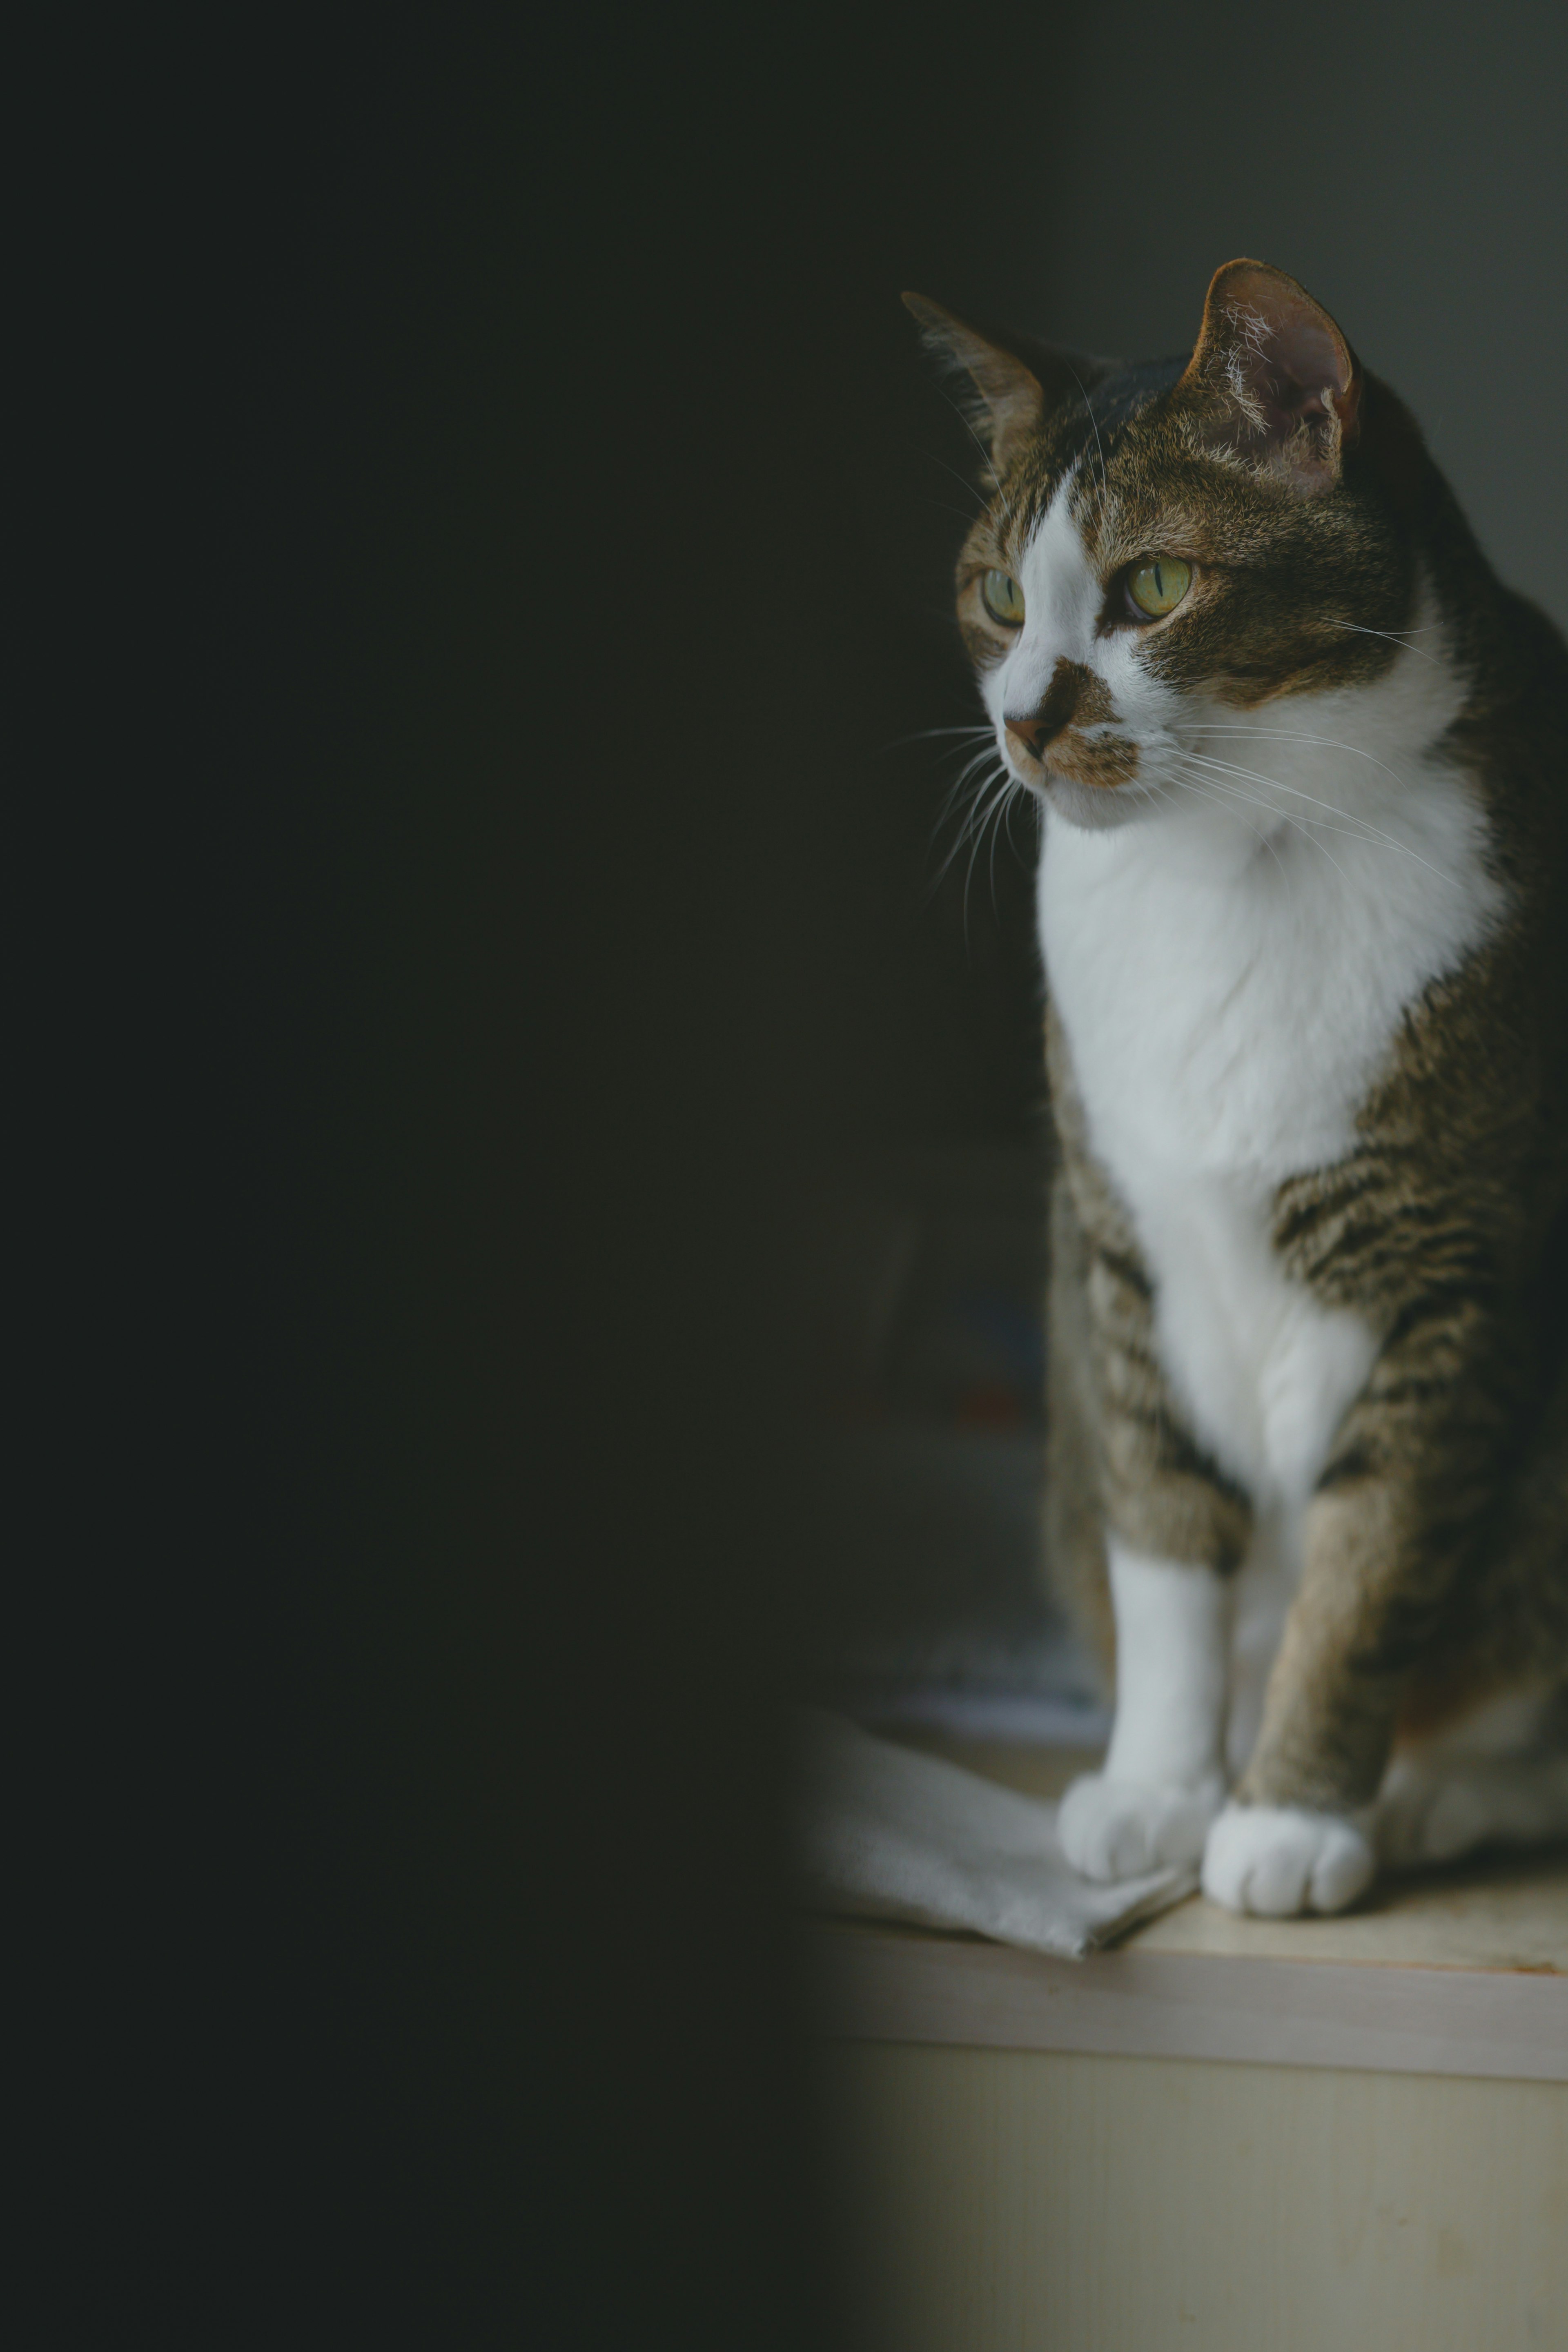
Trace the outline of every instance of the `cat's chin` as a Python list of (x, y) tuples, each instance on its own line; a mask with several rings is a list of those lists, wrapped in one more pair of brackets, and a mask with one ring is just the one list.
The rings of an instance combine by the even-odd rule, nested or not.
[(1149, 800), (1123, 787), (1090, 787), (1070, 779), (1052, 776), (1041, 786), (1033, 787), (1052, 814), (1084, 831), (1105, 831), (1118, 828), (1149, 813)]

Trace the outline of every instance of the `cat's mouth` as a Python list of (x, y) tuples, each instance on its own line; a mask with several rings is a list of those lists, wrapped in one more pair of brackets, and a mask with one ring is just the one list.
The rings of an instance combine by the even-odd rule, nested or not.
[(1012, 728), (1007, 730), (1006, 750), (1011, 768), (1020, 782), (1048, 794), (1053, 785), (1068, 784), (1096, 792), (1110, 792), (1134, 782), (1139, 774), (1140, 749), (1137, 740), (1113, 726), (1101, 723), (1087, 728), (1068, 727), (1037, 750), (1019, 740)]
[(1110, 791), (1135, 781), (1139, 771), (1140, 748), (1136, 740), (1108, 724), (1085, 729), (1068, 728), (1047, 747), (1042, 759), (1046, 781), (1058, 780), (1099, 791)]
[(1139, 777), (1142, 753), (1139, 740), (1116, 725), (1099, 724), (1090, 728), (1067, 728), (1035, 754), (1010, 740), (1006, 745), (1007, 764), (1015, 780), (1033, 792), (1049, 809), (1080, 829), (1099, 831), (1116, 828), (1147, 812), (1148, 793), (1131, 788)]

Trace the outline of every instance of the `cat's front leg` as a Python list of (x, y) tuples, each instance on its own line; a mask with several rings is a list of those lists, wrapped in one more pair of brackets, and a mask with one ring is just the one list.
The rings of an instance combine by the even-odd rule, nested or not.
[(1060, 1808), (1058, 1829), (1067, 1856), (1082, 1874), (1103, 1882), (1136, 1876), (1164, 1864), (1198, 1863), (1209, 1827), (1225, 1799), (1224, 1739), (1228, 1692), (1230, 1583), (1209, 1568), (1141, 1554), (1111, 1536), (1107, 1549), (1117, 1640), (1116, 1713), (1113, 1733), (1102, 1771), (1082, 1778), (1068, 1790)]
[[(1395, 1717), (1407, 1675), (1433, 1637), (1460, 1570), (1478, 1562), (1501, 1457), (1519, 1418), (1521, 1349), (1509, 1349), (1482, 1293), (1455, 1286), (1413, 1297), (1343, 1423), (1306, 1515), (1303, 1573), (1268, 1679), (1260, 1730), (1235, 1801), (1215, 1822), (1204, 1852), (1205, 1892), (1233, 1909), (1274, 1916), (1343, 1909), (1376, 1874), (1373, 1811), (1390, 1754)], [(1485, 1263), (1480, 1241), (1470, 1256)]]
[(1063, 1160), (1053, 1194), (1048, 1423), (1057, 1453), (1093, 1464), (1093, 1508), (1105, 1536), (1092, 1547), (1109, 1586), (1115, 1640), (1116, 1725), (1103, 1769), (1070, 1788), (1058, 1812), (1059, 1837), (1069, 1860), (1085, 1874), (1103, 1881), (1138, 1875), (1164, 1863), (1197, 1863), (1207, 1826), (1223, 1801), (1232, 1573), (1244, 1559), (1251, 1532), (1251, 1506), (1189, 1432), (1163, 1368), (1155, 1325), (1155, 1289), (1127, 1212), (1089, 1149), (1066, 1042), (1053, 1013), (1048, 1024), (1053, 1105)]
[(1342, 1910), (1365, 1889), (1376, 1873), (1373, 1810), (1388, 1756), (1404, 1665), (1440, 1586), (1440, 1546), (1421, 1542), (1426, 1518), (1409, 1478), (1369, 1469), (1317, 1495), (1307, 1514), (1304, 1570), (1270, 1674), (1258, 1740), (1233, 1801), (1213, 1824), (1203, 1860), (1205, 1893), (1235, 1911), (1276, 1916)]

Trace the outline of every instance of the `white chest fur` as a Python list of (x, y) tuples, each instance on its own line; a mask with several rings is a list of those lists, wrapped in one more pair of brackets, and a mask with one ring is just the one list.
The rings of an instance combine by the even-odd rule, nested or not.
[[(1355, 1315), (1327, 1312), (1285, 1274), (1268, 1240), (1270, 1197), (1285, 1177), (1334, 1162), (1352, 1146), (1355, 1117), (1406, 1007), (1434, 976), (1455, 966), (1492, 920), (1499, 895), (1482, 866), (1483, 824), (1468, 789), (1456, 773), (1425, 761), (1407, 789), (1377, 794), (1374, 813), (1311, 835), (1274, 809), (1183, 800), (1110, 830), (1089, 833), (1049, 816), (1039, 875), (1039, 919), (1050, 988), (1068, 1040), (1094, 1150), (1131, 1213), (1155, 1286), (1158, 1339), (1165, 1371), (1199, 1438), (1260, 1507), (1294, 1516), (1310, 1492), (1339, 1420), (1369, 1370), (1377, 1336)], [(1316, 801), (1336, 797), (1315, 774)]]

